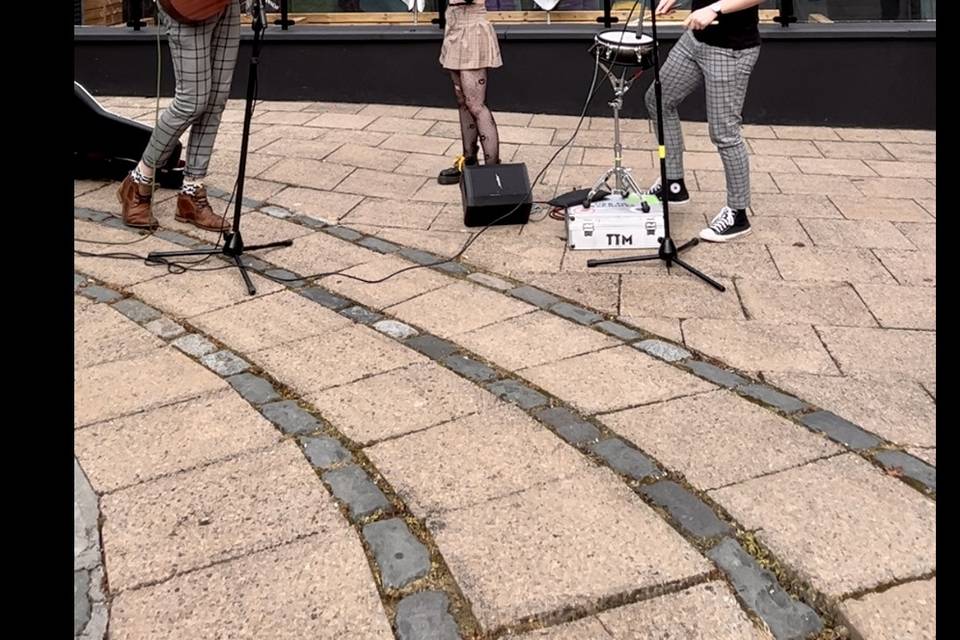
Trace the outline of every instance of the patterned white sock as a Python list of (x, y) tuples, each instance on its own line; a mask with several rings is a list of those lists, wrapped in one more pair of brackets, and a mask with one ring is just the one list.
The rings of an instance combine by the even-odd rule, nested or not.
[(187, 180), (185, 178), (180, 192), (185, 195), (189, 195), (192, 196), (197, 195), (198, 190), (203, 187), (203, 182), (199, 181)]
[(153, 179), (151, 176), (148, 176), (143, 173), (138, 165), (133, 171), (131, 175), (134, 182), (138, 184), (149, 185), (152, 183)]

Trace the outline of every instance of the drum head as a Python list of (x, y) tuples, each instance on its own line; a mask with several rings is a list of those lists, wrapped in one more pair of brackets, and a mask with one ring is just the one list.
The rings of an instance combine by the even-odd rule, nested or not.
[(634, 31), (625, 31), (622, 29), (603, 31), (596, 36), (597, 41), (607, 45), (611, 45), (615, 47), (625, 47), (629, 48), (636, 47), (640, 47), (645, 48), (653, 44), (653, 40), (651, 36), (647, 34), (641, 34), (639, 39)]

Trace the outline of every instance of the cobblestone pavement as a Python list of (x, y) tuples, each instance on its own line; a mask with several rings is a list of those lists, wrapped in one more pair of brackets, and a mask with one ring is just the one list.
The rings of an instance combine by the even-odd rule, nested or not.
[[(740, 242), (692, 249), (689, 260), (725, 281), (726, 294), (656, 265), (585, 269), (590, 252), (566, 251), (562, 224), (549, 218), (484, 233), (457, 262), (435, 264), (465, 243), (456, 187), (439, 187), (433, 178), (459, 148), (454, 111), (398, 106), (263, 102), (258, 106), (251, 143), (244, 235), (247, 243), (293, 238), (293, 246), (249, 255), (258, 295), (247, 296), (235, 269), (175, 273), (139, 262), (77, 257), (75, 283), (75, 634), (85, 638), (703, 638), (934, 638), (936, 569), (935, 284), (935, 145), (933, 132), (747, 126), (754, 170), (754, 233)], [(115, 184), (75, 182), (75, 237), (129, 246), (76, 244), (83, 251), (144, 253), (213, 243), (217, 237), (175, 222), (172, 192), (157, 193), (161, 232), (143, 237), (117, 223)], [(722, 203), (722, 174), (702, 124), (688, 123), (686, 140), (693, 202), (673, 216), (677, 238), (691, 236)], [(594, 117), (535, 189), (538, 199), (592, 183), (610, 160), (610, 122)], [(526, 162), (533, 177), (577, 125), (571, 117), (498, 113), (506, 159)], [(230, 103), (209, 181), (214, 197), (230, 194), (237, 164), (242, 103)], [(625, 157), (642, 183), (654, 179), (653, 142), (647, 121), (629, 121)], [(105, 98), (110, 110), (151, 122), (152, 99)], [(432, 264), (374, 285), (330, 273), (376, 279), (414, 264)]]

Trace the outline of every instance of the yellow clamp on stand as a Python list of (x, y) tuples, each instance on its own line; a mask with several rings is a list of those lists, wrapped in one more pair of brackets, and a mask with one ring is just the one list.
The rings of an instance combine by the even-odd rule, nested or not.
[(659, 145), (658, 150), (658, 155), (660, 159), (664, 159), (666, 156), (666, 149), (664, 145)]

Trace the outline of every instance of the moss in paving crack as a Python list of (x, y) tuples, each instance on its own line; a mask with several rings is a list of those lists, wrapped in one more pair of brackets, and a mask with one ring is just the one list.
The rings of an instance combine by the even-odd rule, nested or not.
[(721, 574), (716, 568), (706, 573), (677, 580), (664, 584), (653, 585), (598, 598), (592, 602), (580, 605), (570, 606), (525, 617), (513, 623), (491, 630), (487, 637), (498, 637), (508, 634), (519, 634), (575, 621), (616, 608), (681, 592), (697, 585), (718, 579)]
[(741, 547), (758, 562), (761, 568), (768, 570), (774, 575), (781, 586), (790, 596), (811, 607), (821, 619), (825, 630), (835, 630), (840, 627), (837, 609), (839, 602), (819, 592), (813, 587), (795, 571), (781, 564), (769, 549), (758, 540), (754, 532), (738, 528), (735, 536)]
[(810, 640), (845, 640), (851, 637), (849, 631), (843, 624), (835, 627), (826, 627), (816, 636)]

